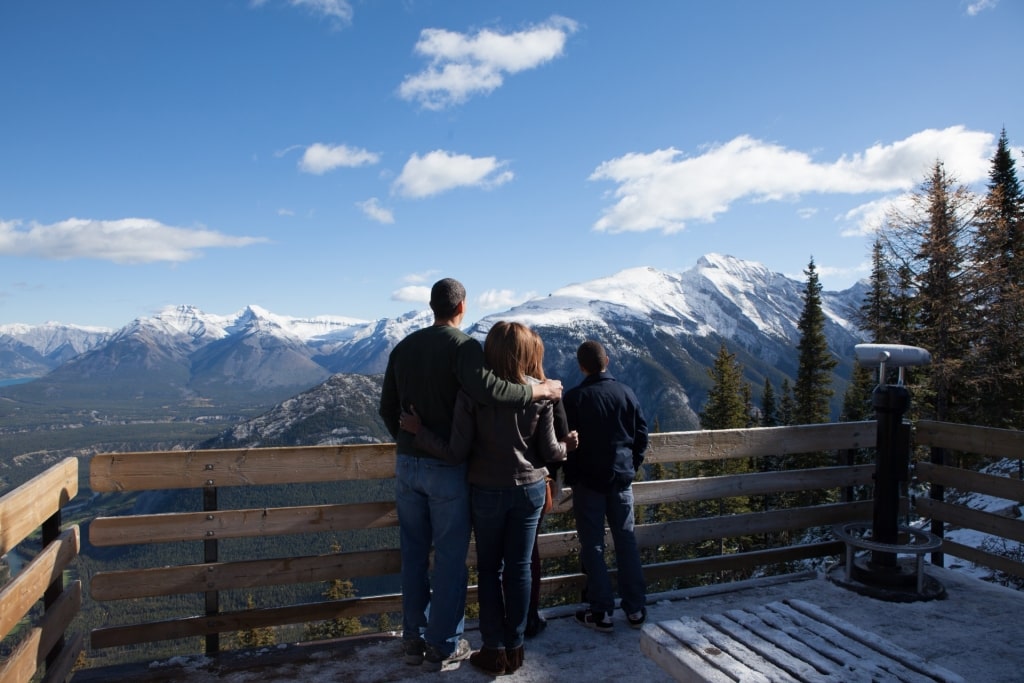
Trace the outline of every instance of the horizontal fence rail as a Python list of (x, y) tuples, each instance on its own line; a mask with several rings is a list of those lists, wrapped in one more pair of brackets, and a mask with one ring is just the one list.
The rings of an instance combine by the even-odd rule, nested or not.
[[(76, 458), (67, 458), (0, 498), (0, 555), (6, 554), (39, 530), (42, 549), (16, 576), (0, 589), (0, 639), (21, 637), (8, 655), (0, 664), (0, 682), (25, 683), (38, 677), (40, 671), (44, 671), (41, 681), (63, 681), (71, 671), (84, 642), (82, 634), (66, 637), (70, 624), (82, 606), (82, 584), (78, 580), (64, 587), (63, 574), (77, 558), (81, 546), (78, 525), (60, 531), (60, 510), (78, 494), (78, 462)], [(15, 636), (10, 635), (27, 616), (28, 624)], [(41, 602), (44, 607), (38, 617), (33, 611)]]
[[(932, 449), (932, 462), (918, 462), (914, 467), (919, 481), (929, 484), (934, 494), (930, 498), (919, 497), (914, 501), (917, 514), (932, 519), (933, 532), (943, 533), (958, 528), (974, 530), (998, 539), (1024, 544), (1024, 520), (970, 508), (944, 500), (951, 488), (959, 494), (975, 493), (1002, 499), (1024, 506), (1024, 481), (965, 469), (944, 464), (946, 454), (950, 451), (1002, 459), (1024, 459), (1024, 431), (921, 420), (915, 424), (915, 444)], [(1024, 562), (1008, 556), (944, 539), (943, 554), (949, 554), (1024, 580)]]

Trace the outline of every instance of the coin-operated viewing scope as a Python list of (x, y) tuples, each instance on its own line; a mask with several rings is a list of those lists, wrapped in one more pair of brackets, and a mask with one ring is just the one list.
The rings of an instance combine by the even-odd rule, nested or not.
[(859, 344), (855, 346), (855, 358), (861, 367), (879, 367), (879, 383), (884, 385), (886, 366), (893, 366), (899, 368), (899, 377), (898, 384), (904, 384), (904, 368), (908, 367), (928, 365), (931, 361), (931, 354), (926, 350), (919, 347), (896, 344)]

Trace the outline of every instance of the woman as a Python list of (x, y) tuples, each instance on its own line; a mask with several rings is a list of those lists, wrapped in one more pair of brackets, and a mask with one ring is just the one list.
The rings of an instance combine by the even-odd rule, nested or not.
[[(401, 416), (400, 427), (415, 434), (417, 447), (456, 464), (468, 459), (472, 519), (476, 544), (480, 614), (479, 627), (484, 646), (470, 657), (470, 663), (493, 675), (509, 674), (521, 667), (524, 656), (523, 643), (531, 592), (531, 558), (539, 520), (546, 495), (547, 462), (561, 462), (578, 443), (574, 431), (560, 443), (555, 432), (553, 403), (539, 400), (524, 409), (499, 408), (476, 403), (464, 392), (459, 392), (449, 442), (422, 426), (414, 411)], [(484, 343), (485, 361), (494, 374), (510, 381), (530, 384), (543, 381), (543, 345), (530, 329), (519, 323), (502, 321), (492, 327)]]

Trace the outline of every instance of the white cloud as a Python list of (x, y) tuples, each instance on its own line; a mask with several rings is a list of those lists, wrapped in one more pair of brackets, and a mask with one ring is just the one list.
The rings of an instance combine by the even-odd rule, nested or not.
[(392, 210), (380, 206), (378, 198), (371, 198), (356, 204), (366, 216), (377, 222), (385, 224), (393, 224), (395, 219)]
[(967, 3), (966, 13), (970, 16), (975, 16), (986, 10), (994, 9), (998, 3), (998, 0), (972, 0)]
[[(286, 0), (289, 5), (305, 9), (315, 16), (329, 19), (337, 27), (346, 26), (351, 23), (353, 16), (353, 10), (351, 4), (346, 0)], [(251, 0), (252, 6), (259, 7), (267, 4), (268, 0)]]
[[(424, 273), (414, 273), (408, 274), (403, 277), (403, 280), (409, 283), (421, 283), (433, 280), (437, 275), (439, 271), (435, 269), (431, 269), (423, 272)], [(429, 298), (429, 290), (428, 292), (428, 300)]]
[(467, 155), (454, 154), (443, 150), (435, 150), (421, 157), (414, 153), (406, 163), (400, 175), (393, 184), (393, 190), (406, 197), (423, 198), (462, 186), (497, 187), (509, 181), (515, 176), (511, 171), (502, 170), (506, 164), (493, 157), (474, 158)]
[(513, 290), (503, 289), (492, 289), (484, 292), (477, 297), (477, 305), (483, 310), (491, 310), (508, 309), (536, 297), (535, 292), (522, 293), (518, 293)]
[(698, 157), (686, 158), (674, 147), (647, 153), (631, 153), (598, 165), (589, 180), (610, 180), (618, 185), (611, 195), (618, 199), (595, 224), (595, 230), (612, 232), (660, 230), (670, 234), (684, 229), (688, 220), (712, 222), (736, 201), (776, 201), (794, 199), (806, 193), (833, 194), (864, 194), (909, 190), (923, 179), (938, 159), (962, 182), (971, 183), (986, 178), (996, 139), (991, 133), (967, 130), (961, 125), (941, 130), (928, 129), (889, 145), (877, 144), (860, 153), (826, 163), (817, 163), (807, 154), (742, 135), (722, 145), (711, 147)]
[[(847, 279), (851, 278), (858, 279), (862, 278), (870, 273), (870, 262), (862, 262), (856, 266), (850, 267), (837, 267), (815, 264), (817, 273), (821, 279), (830, 278), (838, 278)], [(802, 276), (797, 280), (806, 281), (806, 276)]]
[(279, 208), (277, 211), (277, 215), (282, 216), (294, 216), (295, 214), (293, 210), (285, 208)]
[(406, 77), (399, 87), (399, 94), (403, 99), (417, 101), (426, 109), (439, 110), (451, 105), (463, 103), (472, 95), (489, 93), (503, 84), (504, 74), (513, 74), (538, 67), (562, 55), (568, 37), (578, 29), (575, 21), (554, 15), (544, 23), (519, 32), (503, 34), (489, 29), (482, 30), (473, 35), (432, 28), (423, 29), (414, 50), (431, 62), (421, 73)]
[(424, 304), (429, 304), (431, 288), (426, 286), (410, 285), (399, 288), (392, 293), (391, 299), (395, 301), (410, 302)]
[(309, 173), (319, 175), (339, 167), (355, 167), (379, 163), (379, 155), (369, 151), (344, 145), (331, 146), (320, 143), (315, 143), (306, 149), (298, 164), (300, 170)]
[(0, 221), (0, 254), (59, 260), (87, 258), (127, 264), (161, 261), (181, 262), (198, 257), (201, 250), (219, 247), (242, 247), (269, 241), (264, 238), (232, 236), (210, 230), (168, 226), (151, 219), (129, 218), (114, 220), (92, 220), (71, 218), (51, 225), (43, 225), (33, 222), (23, 229), (20, 221)]

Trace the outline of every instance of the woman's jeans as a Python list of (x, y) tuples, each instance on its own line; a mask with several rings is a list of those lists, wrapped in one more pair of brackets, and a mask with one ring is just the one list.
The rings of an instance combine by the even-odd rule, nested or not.
[(606, 518), (614, 542), (619, 592), (622, 610), (628, 615), (640, 611), (646, 602), (646, 586), (643, 576), (639, 552), (634, 532), (634, 499), (631, 487), (606, 493), (600, 493), (576, 483), (573, 487), (573, 505), (581, 551), (581, 560), (586, 577), (585, 597), (592, 611), (611, 613), (614, 609), (614, 599), (609, 573), (604, 557), (606, 548), (604, 526)]
[(523, 644), (525, 626), (529, 609), (531, 585), (531, 557), (538, 524), (546, 493), (546, 482), (542, 479), (537, 482), (521, 486), (490, 488), (471, 486), (471, 503), (474, 533), (476, 542), (480, 615), (479, 626), (484, 648), (514, 648)]
[[(470, 537), (469, 491), (466, 464), (450, 465), (438, 459), (398, 454), (396, 465), (396, 505), (399, 519), (403, 622), (403, 638), (408, 640), (421, 637), (445, 656), (453, 652), (463, 632), (468, 571), (466, 561)], [(429, 568), (431, 546), (434, 550), (434, 572), (432, 581)]]

